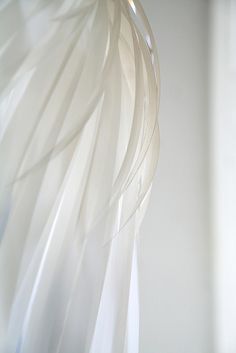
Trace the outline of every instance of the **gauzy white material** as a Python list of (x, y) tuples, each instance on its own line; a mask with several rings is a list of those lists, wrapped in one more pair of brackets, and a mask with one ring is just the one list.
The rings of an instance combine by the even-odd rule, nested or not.
[(0, 353), (137, 353), (139, 336), (138, 273), (138, 248), (137, 237), (148, 200), (157, 160), (159, 144), (157, 114), (159, 90), (156, 51), (151, 30), (138, 0), (54, 0), (20, 1), (6, 0), (0, 4), (0, 229)]

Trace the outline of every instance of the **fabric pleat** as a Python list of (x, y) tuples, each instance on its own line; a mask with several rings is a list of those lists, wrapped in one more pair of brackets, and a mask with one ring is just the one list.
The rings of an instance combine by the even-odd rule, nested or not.
[(139, 353), (139, 281), (138, 277), (139, 231), (147, 206), (158, 157), (159, 145), (159, 134), (157, 118), (159, 102), (159, 75), (156, 48), (152, 32), (139, 0), (4, 0), (0, 5), (0, 353)]

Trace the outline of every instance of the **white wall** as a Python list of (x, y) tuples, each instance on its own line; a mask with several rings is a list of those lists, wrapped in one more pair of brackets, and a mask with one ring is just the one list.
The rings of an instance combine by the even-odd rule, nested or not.
[(212, 146), (211, 150), (212, 198), (212, 229), (214, 245), (214, 322), (215, 344), (215, 353), (236, 353), (236, 219), (235, 215), (236, 203), (236, 94), (236, 0), (212, 0), (211, 22), (211, 34), (212, 42), (210, 54), (211, 92), (210, 103), (211, 131), (211, 135)]
[(161, 105), (160, 109), (161, 153), (150, 205), (142, 228), (141, 245), (140, 277), (141, 291), (141, 353), (212, 353), (211, 306), (210, 256), (208, 170), (208, 125), (207, 98), (208, 72), (208, 2), (201, 0), (142, 0), (143, 4), (157, 39), (159, 54), (161, 77)]

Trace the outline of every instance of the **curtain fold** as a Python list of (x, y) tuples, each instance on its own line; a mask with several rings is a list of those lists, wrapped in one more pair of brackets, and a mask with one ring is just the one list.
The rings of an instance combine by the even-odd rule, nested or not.
[(139, 331), (138, 265), (138, 236), (141, 223), (147, 206), (158, 157), (159, 139), (157, 116), (159, 100), (159, 76), (155, 44), (149, 24), (138, 0), (39, 0), (32, 2), (21, 0), (3, 2), (0, 7), (0, 353), (7, 353), (122, 353), (138, 353)]

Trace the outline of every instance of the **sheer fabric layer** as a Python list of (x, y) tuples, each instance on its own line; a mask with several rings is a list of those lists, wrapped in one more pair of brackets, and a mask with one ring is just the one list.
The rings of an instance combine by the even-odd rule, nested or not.
[(0, 5), (0, 239), (0, 353), (7, 353), (138, 353), (139, 328), (138, 267), (138, 233), (147, 205), (158, 156), (159, 144), (157, 117), (159, 90), (158, 82), (159, 78), (155, 45), (150, 27), (140, 4), (137, 0), (63, 0), (13, 1), (7, 0)]

